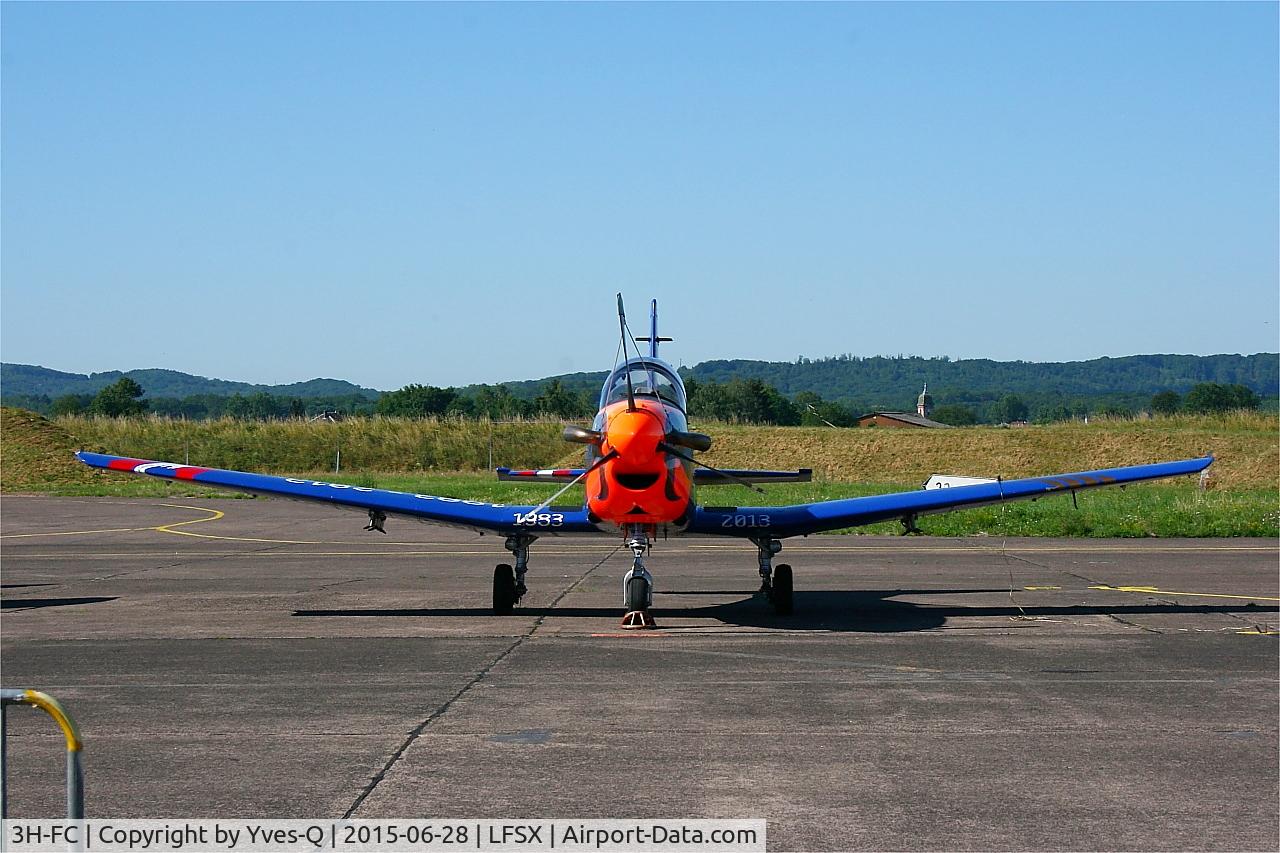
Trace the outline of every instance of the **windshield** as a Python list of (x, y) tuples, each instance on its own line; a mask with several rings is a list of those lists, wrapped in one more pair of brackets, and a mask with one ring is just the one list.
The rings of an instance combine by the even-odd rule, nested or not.
[(627, 376), (629, 372), (634, 393), (638, 397), (645, 396), (658, 398), (676, 406), (683, 411), (685, 407), (685, 398), (682, 386), (677, 379), (667, 372), (663, 367), (651, 362), (647, 365), (634, 362), (617, 368), (606, 383), (601, 402), (601, 407), (627, 399)]

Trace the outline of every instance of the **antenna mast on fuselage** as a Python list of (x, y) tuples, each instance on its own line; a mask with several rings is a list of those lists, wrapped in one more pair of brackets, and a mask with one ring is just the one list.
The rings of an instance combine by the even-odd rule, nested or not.
[(666, 341), (672, 341), (673, 339), (669, 337), (658, 337), (657, 299), (651, 300), (650, 333), (648, 337), (635, 337), (636, 342), (649, 342), (649, 358), (658, 359), (658, 348), (659, 342)]

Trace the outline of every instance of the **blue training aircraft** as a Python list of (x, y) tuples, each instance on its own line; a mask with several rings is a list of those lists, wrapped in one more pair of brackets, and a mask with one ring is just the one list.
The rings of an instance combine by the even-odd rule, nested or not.
[[(622, 358), (605, 381), (593, 427), (566, 426), (564, 439), (586, 445), (585, 468), (527, 471), (497, 468), (499, 480), (560, 483), (565, 486), (541, 505), (508, 505), (363, 487), (306, 478), (282, 477), (82, 452), (76, 456), (92, 467), (183, 480), (250, 493), (314, 501), (368, 511), (368, 530), (383, 532), (388, 514), (502, 535), (515, 563), (496, 566), (493, 583), (493, 610), (508, 615), (525, 592), (530, 546), (540, 537), (573, 534), (621, 535), (633, 554), (633, 566), (623, 580), (625, 627), (652, 627), (653, 580), (643, 561), (655, 537), (690, 534), (743, 538), (757, 545), (761, 592), (780, 614), (792, 611), (792, 567), (772, 564), (785, 538), (898, 519), (911, 531), (920, 515), (1004, 502), (1201, 472), (1214, 461), (1210, 457), (1011, 480), (996, 479), (967, 485), (785, 506), (697, 506), (695, 486), (734, 483), (756, 483), (809, 481), (811, 471), (718, 470), (695, 459), (692, 453), (710, 449), (711, 437), (688, 430), (685, 388), (676, 370), (658, 358), (658, 337), (656, 299), (652, 304), (649, 336), (634, 339), (648, 343), (648, 354)], [(579, 481), (585, 481), (586, 500), (583, 506), (553, 506), (553, 501)], [(619, 294), (619, 321), (625, 347), (630, 336)]]

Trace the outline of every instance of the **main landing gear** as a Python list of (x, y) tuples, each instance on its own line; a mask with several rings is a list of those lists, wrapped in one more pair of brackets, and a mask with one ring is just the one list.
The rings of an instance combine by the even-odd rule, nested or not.
[[(633, 565), (623, 578), (623, 601), (626, 612), (621, 627), (631, 629), (651, 629), (657, 627), (652, 613), (654, 581), (643, 562), (650, 549), (650, 527), (642, 524), (630, 524), (625, 527), (626, 537), (625, 544), (632, 551)], [(497, 615), (509, 615), (526, 592), (525, 577), (528, 569), (529, 547), (538, 537), (522, 533), (508, 536), (504, 545), (513, 555), (515, 564), (500, 564), (495, 567), (493, 585), (493, 612)], [(760, 594), (769, 600), (779, 615), (787, 615), (793, 612), (793, 575), (791, 566), (786, 564), (773, 565), (773, 559), (782, 549), (782, 541), (767, 537), (754, 537), (750, 540), (757, 546), (761, 581)]]
[(763, 581), (759, 592), (770, 600), (779, 615), (789, 615), (793, 609), (793, 577), (791, 565), (786, 564), (772, 565), (772, 560), (783, 548), (780, 540), (764, 537), (753, 537), (751, 541), (757, 546), (758, 552), (759, 572)]
[(621, 627), (628, 629), (652, 629), (657, 627), (650, 610), (653, 598), (653, 578), (644, 566), (643, 560), (649, 550), (648, 528), (644, 525), (632, 524), (627, 526), (627, 534), (626, 545), (631, 549), (633, 556), (633, 566), (624, 577), (623, 582), (624, 607), (627, 611), (622, 620)]
[(538, 537), (527, 534), (517, 534), (506, 537), (505, 546), (514, 556), (516, 565), (500, 564), (495, 567), (493, 583), (493, 610), (496, 615), (511, 615), (515, 605), (526, 592), (525, 577), (528, 568), (529, 546)]

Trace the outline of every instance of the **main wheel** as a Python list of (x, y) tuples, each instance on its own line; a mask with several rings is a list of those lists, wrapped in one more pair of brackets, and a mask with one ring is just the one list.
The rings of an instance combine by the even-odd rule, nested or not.
[(517, 600), (516, 585), (513, 567), (508, 564), (498, 564), (494, 570), (493, 589), (493, 610), (496, 615), (510, 615)]
[(776, 612), (781, 615), (786, 615), (792, 613), (793, 607), (793, 577), (791, 565), (781, 564), (773, 568), (770, 596)]
[(649, 606), (650, 594), (648, 581), (643, 577), (633, 577), (628, 581), (625, 593), (625, 607), (628, 612), (647, 610)]

